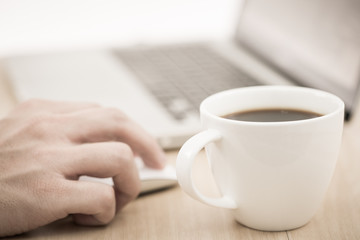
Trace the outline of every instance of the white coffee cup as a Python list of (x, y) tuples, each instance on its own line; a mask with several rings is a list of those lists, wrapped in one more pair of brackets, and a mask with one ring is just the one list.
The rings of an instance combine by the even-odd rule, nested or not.
[[(244, 225), (255, 229), (267, 231), (279, 231), (297, 228), (304, 225), (311, 219), (322, 202), (335, 168), (341, 142), (344, 114), (344, 104), (342, 100), (332, 94), (318, 90), (307, 88), (287, 86), (260, 86), (228, 90), (212, 95), (203, 101), (200, 107), (201, 122), (204, 130), (191, 138), (185, 143), (179, 152), (176, 164), (178, 181), (183, 190), (192, 197), (204, 203), (217, 207), (232, 209), (236, 220)], [(249, 122), (226, 119), (221, 116), (237, 112), (260, 109), (272, 109), (281, 108), (303, 110), (318, 113), (323, 115), (312, 119), (280, 122)], [(217, 199), (208, 197), (199, 192), (192, 180), (192, 167), (194, 159), (199, 152), (204, 146), (213, 176), (222, 197)]]

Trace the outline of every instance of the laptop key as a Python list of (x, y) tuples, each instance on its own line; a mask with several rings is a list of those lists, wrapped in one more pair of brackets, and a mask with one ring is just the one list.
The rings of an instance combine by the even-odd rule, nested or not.
[(248, 76), (225, 59), (214, 52), (209, 48), (196, 45), (189, 45), (187, 46), (179, 46), (138, 50), (129, 50), (123, 51), (119, 50), (113, 51), (118, 59), (132, 70), (140, 82), (145, 85), (154, 96), (172, 116), (176, 120), (182, 121), (188, 116), (198, 111), (201, 101), (211, 94), (228, 89), (256, 85), (260, 84)]

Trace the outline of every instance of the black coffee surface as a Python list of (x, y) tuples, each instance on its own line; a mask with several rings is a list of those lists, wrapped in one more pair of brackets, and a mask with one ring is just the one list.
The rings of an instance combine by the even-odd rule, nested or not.
[(256, 109), (258, 110), (253, 110), (233, 113), (223, 116), (224, 118), (241, 121), (260, 122), (275, 122), (292, 121), (309, 119), (318, 117), (323, 115), (317, 113), (300, 110), (292, 109)]

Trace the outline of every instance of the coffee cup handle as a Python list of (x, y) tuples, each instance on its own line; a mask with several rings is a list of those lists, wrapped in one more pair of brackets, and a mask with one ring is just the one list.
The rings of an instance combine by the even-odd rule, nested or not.
[(192, 137), (183, 145), (178, 154), (176, 164), (176, 168), (178, 181), (183, 190), (189, 195), (195, 199), (199, 201), (212, 206), (226, 208), (230, 209), (234, 209), (238, 208), (237, 203), (232, 199), (228, 196), (223, 196), (220, 198), (211, 198), (201, 194), (194, 184), (192, 178), (192, 168), (196, 155), (204, 148), (206, 144), (219, 140), (223, 137), (219, 131), (213, 129), (209, 129), (201, 132), (197, 134)]

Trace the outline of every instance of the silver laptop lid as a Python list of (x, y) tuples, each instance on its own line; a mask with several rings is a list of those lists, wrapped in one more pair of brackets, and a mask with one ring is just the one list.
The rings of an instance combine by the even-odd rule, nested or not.
[(335, 93), (344, 100), (348, 113), (353, 107), (353, 103), (359, 86), (360, 74), (360, 1), (356, 0), (271, 0), (247, 0), (245, 4), (237, 31), (237, 39), (257, 55), (302, 85), (318, 88)]

